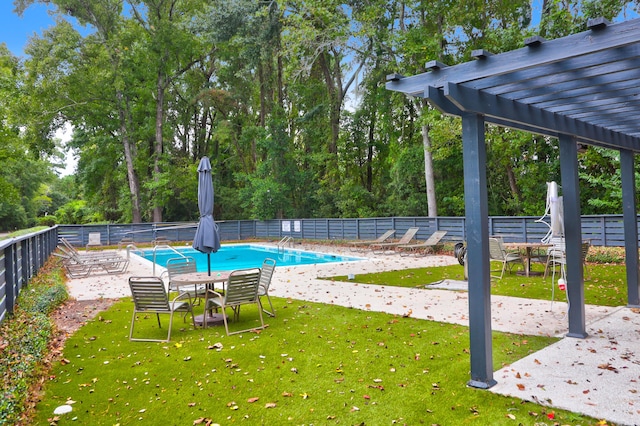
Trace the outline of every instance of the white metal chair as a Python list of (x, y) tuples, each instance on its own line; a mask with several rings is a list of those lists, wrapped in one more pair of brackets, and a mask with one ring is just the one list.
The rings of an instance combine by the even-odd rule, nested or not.
[[(181, 291), (178, 287), (173, 284), (172, 279), (177, 275), (197, 272), (197, 265), (196, 261), (193, 257), (187, 256), (185, 257), (171, 258), (167, 260), (166, 266), (169, 282), (168, 287), (169, 291)], [(204, 298), (206, 294), (206, 288), (203, 286), (198, 286), (194, 285), (194, 288), (188, 290), (182, 289), (182, 292), (188, 292), (192, 298)]]
[[(502, 243), (502, 239), (498, 238), (489, 238), (489, 248), (490, 262), (501, 262), (501, 271), (500, 276), (493, 275), (491, 276), (502, 280), (505, 271), (507, 270), (511, 271), (513, 264), (520, 264), (524, 268), (524, 263), (520, 254), (507, 252)], [(496, 272), (495, 270), (490, 272)]]
[[(136, 341), (166, 342), (170, 341), (171, 330), (173, 321), (173, 316), (175, 312), (184, 312), (191, 313), (193, 325), (195, 329), (195, 320), (193, 314), (191, 299), (188, 293), (181, 293), (177, 297), (170, 301), (162, 279), (155, 277), (129, 277), (129, 285), (131, 290), (134, 307), (130, 330), (129, 340)], [(154, 313), (156, 314), (159, 327), (161, 328), (160, 318), (159, 314), (166, 314), (170, 315), (168, 330), (166, 339), (146, 339), (133, 337), (136, 318), (138, 313)]]
[[(554, 269), (557, 267), (563, 267), (566, 263), (566, 254), (564, 241), (548, 249), (547, 260), (545, 267), (544, 278), (548, 276), (549, 269)], [(583, 241), (581, 247), (581, 259), (584, 270), (584, 279), (588, 279), (588, 270), (586, 262), (586, 258), (590, 247), (590, 241)]]
[(270, 285), (275, 268), (276, 264), (275, 260), (270, 258), (266, 258), (263, 262), (260, 274), (258, 292), (258, 297), (266, 296), (267, 300), (268, 300), (271, 311), (263, 309), (265, 313), (272, 317), (275, 317), (275, 311), (272, 304), (270, 297), (268, 293)]
[[(227, 335), (235, 334), (258, 329), (262, 329), (265, 327), (262, 314), (262, 307), (258, 293), (259, 281), (261, 272), (259, 268), (253, 268), (249, 269), (237, 270), (231, 273), (227, 282), (224, 295), (212, 290), (208, 290), (208, 306), (204, 306), (206, 311), (214, 307), (220, 307), (222, 310), (224, 324)], [(227, 317), (225, 311), (227, 307), (233, 308), (234, 316), (234, 321), (239, 321), (240, 307), (245, 304), (257, 304), (261, 327), (253, 327), (229, 333)]]

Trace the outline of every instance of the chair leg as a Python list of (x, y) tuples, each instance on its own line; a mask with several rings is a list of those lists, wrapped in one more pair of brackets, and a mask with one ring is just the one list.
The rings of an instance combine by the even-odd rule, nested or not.
[[(266, 292), (265, 296), (267, 297), (271, 311), (267, 311), (266, 309), (262, 308), (264, 312), (268, 314), (271, 317), (275, 317), (275, 311), (274, 309), (269, 295)], [(262, 303), (261, 304), (262, 306)]]
[(166, 342), (169, 342), (170, 340), (171, 331), (173, 319), (174, 313), (174, 311), (173, 310), (170, 314), (170, 318), (169, 322), (167, 339)]
[(129, 340), (131, 341), (132, 339), (134, 326), (135, 322), (136, 314), (135, 308), (132, 317), (132, 319), (130, 329)]

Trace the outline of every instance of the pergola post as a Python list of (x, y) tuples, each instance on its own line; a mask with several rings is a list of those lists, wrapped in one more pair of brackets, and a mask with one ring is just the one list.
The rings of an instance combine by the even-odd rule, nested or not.
[(634, 155), (633, 151), (621, 149), (620, 154), (621, 179), (622, 187), (622, 201), (624, 229), (625, 251), (626, 275), (627, 280), (628, 302), (628, 307), (640, 307), (640, 289), (638, 257), (638, 238), (637, 215), (636, 197), (635, 178)]
[(574, 137), (562, 134), (559, 136), (560, 162), (564, 215), (564, 223), (566, 254), (566, 288), (569, 305), (568, 317), (569, 325), (568, 337), (587, 338), (585, 316), (583, 266), (582, 261), (582, 241), (579, 186), (577, 152), (577, 144)]
[(470, 113), (462, 113), (462, 126), (465, 204), (467, 249), (467, 260), (470, 273), (468, 278), (469, 298), (469, 323), (470, 345), (471, 379), (467, 384), (472, 387), (487, 389), (497, 383), (493, 378), (490, 277), (490, 269), (488, 239), (488, 205), (486, 175), (486, 151), (484, 135), (484, 120), (481, 115)]

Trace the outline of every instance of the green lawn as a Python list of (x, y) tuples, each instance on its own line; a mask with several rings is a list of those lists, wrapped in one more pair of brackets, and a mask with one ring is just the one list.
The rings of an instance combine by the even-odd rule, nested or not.
[[(585, 303), (590, 304), (608, 306), (619, 306), (627, 304), (626, 274), (624, 265), (614, 264), (589, 264), (585, 280)], [(357, 275), (355, 281), (361, 283), (395, 286), (412, 287), (421, 287), (444, 279), (463, 280), (463, 266), (457, 265), (442, 267), (433, 267)], [(492, 278), (492, 294), (546, 300), (551, 300), (552, 294), (552, 281), (551, 277), (544, 278), (540, 276), (525, 277), (514, 273), (506, 273), (502, 279)], [(566, 298), (565, 293), (558, 290), (556, 285), (554, 298), (563, 302)], [(544, 272), (544, 266), (539, 264), (532, 264), (532, 271)], [(347, 281), (347, 276), (337, 276), (329, 279)]]
[[(469, 336), (467, 327), (334, 306), (274, 298), (277, 317), (268, 319), (269, 327), (260, 333), (247, 333), (226, 337), (223, 326), (196, 330), (176, 318), (170, 343), (129, 342), (128, 337), (132, 306), (130, 299), (124, 299), (83, 327), (68, 339), (61, 360), (54, 363), (44, 387), (46, 393), (38, 406), (34, 424), (151, 425), (232, 424), (366, 424), (515, 425), (554, 424), (547, 416), (554, 416), (557, 424), (594, 424), (595, 420), (466, 387), (469, 376)], [(556, 341), (552, 338), (513, 335), (495, 332), (493, 337), (495, 370)], [(161, 336), (154, 316), (139, 319), (135, 330), (145, 334)], [(249, 307), (242, 310), (241, 322), (257, 324), (257, 309)], [(74, 407), (73, 412), (54, 420), (53, 409), (68, 402)], [(169, 318), (162, 318), (165, 328)]]

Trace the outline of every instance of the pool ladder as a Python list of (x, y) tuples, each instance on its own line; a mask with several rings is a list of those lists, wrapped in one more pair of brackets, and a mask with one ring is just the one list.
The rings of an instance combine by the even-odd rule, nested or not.
[(292, 236), (285, 236), (279, 241), (277, 245), (278, 249), (278, 254), (283, 253), (287, 244), (288, 244), (290, 248), (293, 244), (294, 240)]

